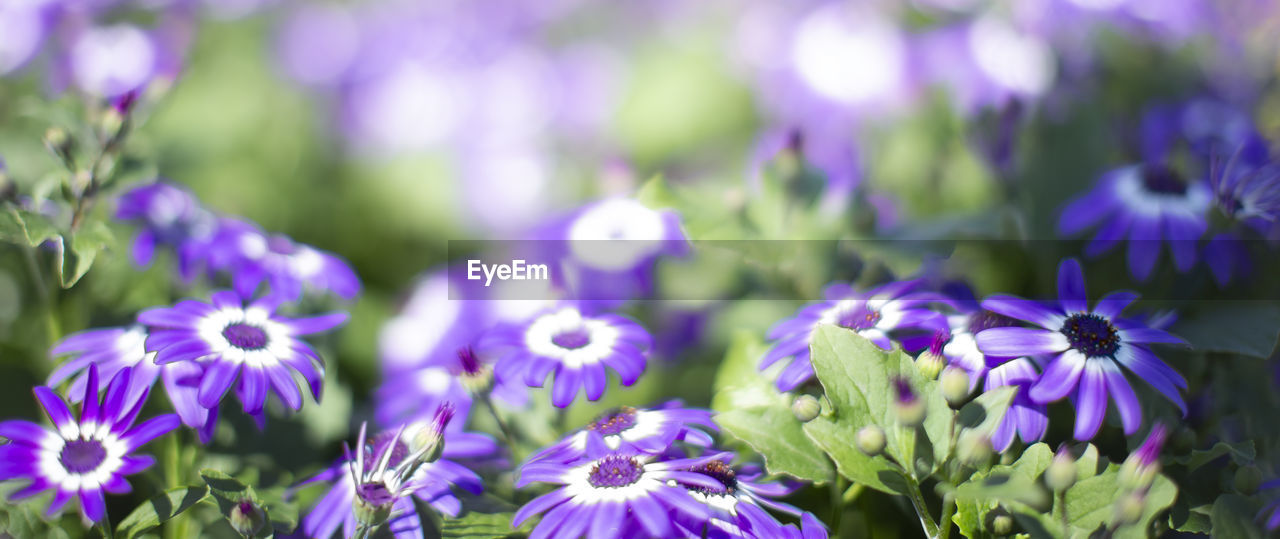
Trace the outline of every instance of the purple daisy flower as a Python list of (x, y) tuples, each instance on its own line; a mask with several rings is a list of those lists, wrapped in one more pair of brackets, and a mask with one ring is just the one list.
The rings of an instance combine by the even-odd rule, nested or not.
[(178, 416), (170, 414), (155, 417), (133, 426), (147, 396), (147, 389), (136, 395), (129, 392), (131, 368), (123, 368), (112, 379), (100, 401), (97, 366), (90, 365), (79, 418), (75, 418), (66, 403), (49, 387), (35, 387), (34, 394), (56, 429), (52, 430), (28, 421), (12, 420), (0, 422), (0, 436), (11, 442), (0, 446), (0, 480), (29, 479), (26, 487), (12, 495), (10, 499), (23, 499), (53, 488), (54, 495), (46, 514), (53, 516), (74, 496), (78, 497), (82, 514), (90, 521), (97, 522), (103, 519), (106, 511), (104, 493), (126, 494), (132, 489), (124, 477), (144, 471), (154, 463), (153, 457), (133, 454), (138, 448), (179, 426)]
[(948, 365), (960, 368), (969, 375), (970, 391), (975, 389), (980, 380), (986, 375), (990, 368), (1005, 364), (1011, 358), (989, 357), (978, 348), (975, 335), (984, 330), (996, 327), (1005, 327), (1017, 325), (1016, 321), (996, 313), (976, 308), (974, 311), (966, 314), (948, 315), (946, 319), (950, 329), (949, 338), (941, 346), (939, 352), (947, 361)]
[(79, 402), (87, 387), (89, 366), (96, 366), (100, 375), (100, 390), (105, 390), (108, 381), (125, 368), (132, 368), (129, 394), (137, 394), (151, 389), (158, 378), (163, 380), (163, 386), (173, 407), (184, 424), (197, 430), (202, 442), (206, 443), (211, 439), (216, 421), (216, 412), (200, 405), (197, 398), (200, 379), (204, 371), (203, 366), (190, 362), (179, 362), (160, 365), (155, 363), (155, 353), (145, 350), (146, 328), (139, 324), (126, 328), (110, 328), (90, 330), (70, 335), (55, 345), (51, 352), (53, 356), (67, 355), (71, 357), (51, 373), (47, 380), (49, 386), (56, 386), (71, 377), (75, 376), (66, 393), (71, 402)]
[(892, 348), (890, 333), (900, 330), (918, 330), (929, 334), (947, 330), (947, 322), (944, 316), (925, 307), (929, 303), (949, 301), (934, 293), (916, 291), (922, 283), (919, 279), (889, 283), (865, 292), (857, 292), (848, 284), (832, 284), (824, 292), (825, 300), (807, 305), (799, 310), (794, 317), (780, 321), (768, 332), (768, 338), (776, 342), (761, 361), (760, 369), (764, 370), (780, 360), (790, 359), (777, 378), (776, 384), (780, 391), (791, 391), (814, 376), (808, 348), (819, 325), (831, 324), (851, 329), (887, 351)]
[(234, 289), (245, 297), (252, 296), (264, 281), (268, 283), (273, 294), (281, 294), (290, 299), (296, 299), (302, 295), (304, 288), (331, 292), (345, 299), (352, 299), (359, 294), (361, 287), (358, 277), (348, 264), (333, 254), (293, 241), (284, 235), (267, 233), (251, 223), (235, 219), (225, 218), (221, 220), (212, 263), (216, 268), (231, 272)]
[[(420, 520), (412, 498), (417, 498), (443, 514), (455, 516), (461, 511), (461, 503), (453, 491), (458, 488), (478, 495), (482, 490), (481, 478), (472, 471), (454, 460), (489, 455), (496, 447), (491, 445), (486, 447), (468, 442), (466, 434), (447, 427), (458, 424), (445, 417), (447, 406), (440, 406), (432, 420), (417, 422), (382, 432), (367, 441), (363, 425), (355, 455), (350, 455), (294, 488), (318, 482), (332, 482), (330, 489), (302, 520), (301, 529), (310, 537), (331, 537), (341, 527), (343, 537), (351, 537), (360, 524), (357, 517), (357, 503), (391, 505), (389, 528), (398, 538), (421, 538)], [(431, 456), (432, 446), (442, 444), (438, 458)], [(433, 458), (428, 462), (413, 462)]]
[(722, 453), (720, 458), (691, 467), (689, 471), (713, 478), (722, 485), (718, 488), (709, 488), (699, 485), (687, 487), (691, 496), (708, 507), (710, 518), (704, 521), (676, 521), (687, 532), (689, 537), (712, 537), (716, 538), (745, 537), (770, 538), (784, 534), (782, 524), (763, 509), (767, 508), (798, 516), (802, 513), (796, 507), (771, 499), (791, 494), (796, 488), (778, 483), (767, 483), (757, 481), (764, 476), (758, 466), (748, 465), (735, 469), (728, 463), (732, 455)]
[(782, 528), (780, 537), (787, 539), (828, 539), (828, 532), (825, 526), (818, 518), (811, 513), (805, 512), (801, 517), (800, 525), (790, 524)]
[(683, 408), (681, 401), (673, 400), (651, 409), (639, 409), (625, 406), (602, 414), (583, 429), (536, 453), (529, 458), (529, 462), (541, 461), (570, 462), (584, 457), (588, 454), (596, 454), (612, 451), (655, 455), (665, 453), (677, 439), (702, 447), (709, 447), (713, 441), (707, 431), (718, 431), (709, 410)]
[(1057, 230), (1063, 235), (1072, 235), (1101, 223), (1101, 227), (1084, 249), (1087, 255), (1096, 256), (1109, 250), (1125, 237), (1129, 239), (1127, 261), (1130, 273), (1139, 280), (1147, 280), (1160, 257), (1162, 241), (1167, 241), (1177, 270), (1183, 272), (1190, 270), (1197, 258), (1196, 243), (1207, 230), (1207, 214), (1211, 201), (1211, 192), (1206, 182), (1185, 180), (1173, 169), (1157, 162), (1127, 166), (1107, 172), (1092, 190), (1069, 203), (1062, 211)]
[(1035, 328), (1007, 327), (987, 329), (976, 336), (978, 347), (987, 355), (1009, 357), (1050, 355), (1047, 366), (1028, 394), (1037, 404), (1052, 402), (1075, 393), (1077, 413), (1074, 435), (1080, 441), (1091, 440), (1099, 429), (1106, 412), (1108, 395), (1114, 400), (1126, 435), (1136, 432), (1142, 421), (1142, 410), (1134, 391), (1120, 367), (1125, 367), (1173, 402), (1185, 413), (1186, 406), (1178, 390), (1187, 388), (1186, 380), (1157, 357), (1147, 346), (1151, 343), (1184, 343), (1179, 338), (1138, 321), (1120, 318), (1121, 311), (1138, 297), (1130, 292), (1114, 292), (1100, 299), (1093, 309), (1089, 309), (1081, 266), (1076, 259), (1067, 259), (1059, 266), (1059, 302), (1053, 306), (1010, 296), (992, 296), (981, 302), (985, 309), (1039, 326)]
[(484, 338), (486, 344), (507, 349), (496, 366), (496, 375), (509, 380), (523, 379), (529, 387), (542, 387), (549, 374), (553, 376), (552, 401), (555, 406), (563, 408), (570, 405), (581, 388), (589, 400), (596, 401), (602, 396), (607, 384), (607, 367), (617, 373), (623, 386), (633, 385), (645, 369), (647, 352), (651, 347), (652, 339), (643, 327), (628, 318), (614, 314), (588, 315), (575, 306), (563, 306), (546, 311), (521, 325), (502, 327)]
[(492, 364), (492, 355), (477, 354), (471, 347), (464, 347), (458, 350), (452, 362), (424, 366), (415, 370), (387, 376), (377, 390), (378, 398), (377, 418), (384, 424), (394, 424), (401, 421), (409, 420), (443, 402), (457, 403), (461, 422), (465, 423), (467, 415), (476, 395), (487, 396), (491, 394), (498, 399), (518, 409), (527, 403), (527, 389), (522, 380), (508, 380), (495, 376)]
[(209, 249), (217, 231), (217, 220), (215, 216), (201, 207), (193, 195), (186, 190), (162, 181), (136, 187), (122, 194), (118, 199), (115, 219), (138, 222), (142, 227), (133, 242), (132, 253), (134, 263), (141, 267), (149, 265), (153, 258), (157, 246), (165, 245), (173, 248), (177, 256), (180, 276), (185, 280), (190, 281), (207, 258)]
[(301, 409), (302, 397), (292, 372), (302, 375), (315, 400), (319, 401), (323, 383), (324, 362), (315, 351), (297, 337), (326, 331), (344, 323), (348, 316), (344, 313), (334, 313), (308, 318), (289, 319), (274, 314), (282, 297), (274, 295), (263, 297), (247, 305), (232, 291), (219, 291), (212, 294), (211, 303), (185, 299), (172, 307), (151, 308), (139, 314), (138, 320), (151, 328), (146, 343), (147, 351), (156, 352), (155, 363), (162, 365), (178, 362), (195, 362), (206, 367), (198, 388), (198, 403), (205, 408), (216, 408), (224, 395), (239, 380), (236, 391), (246, 413), (259, 416), (263, 409), (269, 388), (287, 405), (294, 410)]
[(709, 509), (689, 494), (689, 488), (723, 489), (723, 484), (715, 478), (688, 470), (722, 458), (720, 454), (687, 459), (657, 460), (653, 457), (623, 453), (607, 453), (570, 463), (543, 461), (528, 463), (521, 468), (517, 489), (535, 482), (558, 484), (564, 486), (530, 501), (516, 512), (512, 525), (517, 526), (535, 514), (546, 513), (530, 535), (530, 539), (550, 537), (672, 537), (676, 532), (671, 513), (699, 521), (709, 518)]
[(1028, 394), (1028, 388), (1038, 380), (1040, 375), (1032, 360), (1025, 358), (1017, 358), (990, 369), (987, 373), (984, 388), (988, 392), (1004, 386), (1016, 386), (1017, 391), (1010, 407), (991, 436), (992, 448), (998, 452), (1004, 452), (1011, 446), (1015, 438), (1021, 439), (1023, 443), (1030, 444), (1042, 439), (1046, 433), (1048, 421), (1046, 406), (1032, 400)]

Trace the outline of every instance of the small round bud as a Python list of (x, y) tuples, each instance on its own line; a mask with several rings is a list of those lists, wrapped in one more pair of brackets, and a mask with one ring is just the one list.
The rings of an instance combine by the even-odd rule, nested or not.
[(239, 502), (233, 506), (228, 517), (229, 522), (236, 532), (245, 537), (251, 537), (255, 535), (265, 522), (265, 515), (262, 509), (251, 501), (246, 499)]
[(923, 420), (926, 412), (924, 401), (916, 394), (909, 381), (904, 378), (896, 378), (891, 382), (894, 390), (895, 398), (893, 406), (899, 422), (908, 426), (914, 426), (920, 424)]
[(917, 359), (915, 363), (920, 373), (927, 378), (932, 379), (936, 379), (946, 365), (946, 361), (943, 356), (935, 355), (928, 351), (924, 351)]
[(949, 367), (943, 370), (940, 380), (941, 389), (944, 397), (951, 406), (958, 407), (969, 397), (970, 378), (964, 370), (957, 368)]
[(1044, 474), (1045, 485), (1055, 492), (1062, 492), (1073, 486), (1078, 476), (1075, 460), (1067, 448), (1062, 446), (1055, 455), (1053, 460)]
[(957, 454), (963, 463), (973, 467), (978, 467), (986, 463), (994, 452), (989, 438), (973, 430), (965, 430), (958, 441), (957, 450)]
[(65, 129), (58, 127), (51, 127), (46, 130), (44, 137), (44, 142), (50, 148), (56, 151), (61, 151), (70, 141), (69, 135)]
[(1012, 534), (1014, 527), (1014, 522), (1012, 517), (1002, 510), (996, 510), (988, 513), (988, 530), (994, 535), (999, 536), (1006, 536)]
[(811, 421), (819, 415), (821, 411), (821, 406), (818, 400), (810, 395), (799, 395), (793, 402), (791, 409), (797, 420), (803, 422), (807, 422)]
[(886, 445), (886, 440), (885, 433), (877, 426), (873, 425), (869, 425), (859, 430), (855, 436), (855, 442), (859, 450), (869, 456), (875, 456), (881, 454)]
[(1237, 468), (1234, 478), (1234, 487), (1240, 493), (1246, 495), (1252, 495), (1256, 493), (1260, 486), (1262, 481), (1262, 475), (1260, 471), (1256, 466), (1249, 465)]
[(103, 113), (99, 123), (100, 130), (105, 135), (107, 139), (111, 139), (115, 137), (120, 133), (125, 121), (125, 116), (115, 107), (108, 107)]
[(1134, 491), (1129, 494), (1124, 496), (1116, 503), (1114, 517), (1114, 525), (1121, 526), (1131, 524), (1137, 522), (1141, 517), (1143, 513), (1145, 504), (1145, 497), (1141, 491)]

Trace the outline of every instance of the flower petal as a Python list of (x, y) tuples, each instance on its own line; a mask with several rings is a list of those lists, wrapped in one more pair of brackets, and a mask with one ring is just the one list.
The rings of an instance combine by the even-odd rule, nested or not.
[(1066, 396), (1074, 390), (1085, 368), (1086, 360), (1084, 356), (1075, 350), (1069, 350), (1055, 357), (1042, 374), (1037, 382), (1029, 388), (1028, 395), (1035, 403), (1046, 403), (1056, 401)]
[(1059, 267), (1058, 281), (1059, 299), (1063, 307), (1068, 313), (1081, 312), (1088, 312), (1085, 283), (1081, 266), (1078, 260), (1069, 258), (1062, 261)]
[(986, 355), (1002, 357), (1016, 357), (1057, 353), (1068, 349), (1070, 345), (1065, 335), (1057, 331), (1033, 328), (1001, 327), (984, 330), (975, 335), (975, 340), (980, 351)]

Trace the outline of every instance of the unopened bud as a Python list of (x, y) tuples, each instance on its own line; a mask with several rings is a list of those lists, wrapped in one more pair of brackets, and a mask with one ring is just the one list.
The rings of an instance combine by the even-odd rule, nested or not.
[(431, 422), (419, 422), (409, 427), (415, 431), (413, 436), (410, 440), (410, 450), (412, 454), (422, 455), (417, 459), (422, 462), (433, 462), (439, 459), (442, 454), (444, 446), (444, 430), (452, 419), (455, 412), (451, 403), (445, 402), (438, 407)]
[(914, 426), (919, 424), (923, 421), (925, 414), (925, 403), (915, 392), (906, 378), (896, 378), (891, 382), (896, 396), (893, 405), (899, 422), (908, 426)]
[(125, 116), (115, 107), (108, 107), (103, 113), (99, 123), (99, 128), (106, 139), (110, 140), (115, 138), (120, 132), (125, 120)]
[(232, 508), (228, 517), (229, 523), (236, 532), (245, 537), (254, 537), (265, 522), (265, 515), (262, 509), (251, 501), (246, 499), (235, 504)]
[(869, 456), (873, 457), (879, 455), (884, 449), (886, 445), (886, 439), (884, 431), (876, 425), (869, 425), (860, 429), (855, 436), (855, 443), (860, 451)]
[(957, 454), (963, 463), (972, 467), (978, 467), (986, 463), (994, 452), (989, 438), (974, 430), (965, 430), (958, 441)]
[(44, 144), (49, 150), (65, 163), (69, 164), (73, 162), (73, 153), (74, 147), (73, 140), (65, 129), (58, 127), (51, 127), (46, 130), (44, 137)]
[(1260, 471), (1256, 466), (1249, 465), (1237, 468), (1234, 478), (1234, 487), (1240, 493), (1246, 495), (1252, 495), (1256, 493), (1262, 482), (1262, 475)]
[(989, 531), (996, 536), (1007, 536), (1013, 533), (1014, 527), (1014, 522), (1011, 516), (1001, 508), (990, 512), (989, 511), (986, 523)]
[(1130, 454), (1121, 466), (1119, 478), (1121, 486), (1137, 490), (1145, 489), (1149, 486), (1160, 471), (1159, 455), (1168, 436), (1168, 431), (1162, 423), (1157, 423), (1153, 427), (1148, 436), (1135, 452)]
[(481, 361), (479, 357), (470, 346), (458, 349), (457, 354), (459, 362), (456, 374), (466, 389), (474, 395), (487, 395), (492, 388), (494, 380), (493, 371), (488, 365)]
[(951, 406), (958, 407), (966, 401), (969, 395), (970, 383), (969, 375), (962, 369), (949, 367), (943, 370), (940, 380), (941, 390), (944, 397)]
[(356, 495), (353, 501), (353, 512), (358, 522), (367, 529), (374, 529), (387, 522), (390, 517), (396, 498), (388, 489), (386, 485), (380, 482), (372, 482), (356, 485)]
[(821, 406), (818, 400), (814, 397), (810, 395), (799, 395), (793, 402), (791, 409), (797, 420), (803, 422), (807, 422), (811, 421), (819, 415), (821, 411)]
[(940, 331), (935, 334), (928, 348), (920, 354), (916, 361), (917, 368), (923, 376), (929, 379), (936, 379), (943, 368), (947, 366), (947, 360), (943, 353), (944, 348), (950, 337), (949, 333)]
[(1113, 523), (1118, 527), (1134, 523), (1140, 519), (1144, 511), (1145, 501), (1145, 496), (1142, 491), (1134, 491), (1124, 496), (1116, 503)]
[(1073, 486), (1078, 476), (1076, 462), (1069, 449), (1064, 446), (1058, 450), (1044, 474), (1045, 485), (1055, 492), (1062, 492)]

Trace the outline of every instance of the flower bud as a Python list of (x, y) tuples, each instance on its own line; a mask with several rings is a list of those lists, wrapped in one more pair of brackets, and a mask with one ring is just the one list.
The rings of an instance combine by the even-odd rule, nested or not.
[(1073, 486), (1078, 476), (1075, 460), (1069, 449), (1063, 446), (1058, 451), (1044, 474), (1045, 485), (1055, 492), (1062, 492)]
[(487, 395), (492, 388), (494, 380), (492, 369), (481, 360), (470, 346), (458, 349), (457, 354), (460, 363), (456, 373), (466, 390), (475, 395)]
[(1002, 509), (997, 509), (988, 513), (987, 522), (986, 522), (988, 530), (995, 536), (1006, 536), (1011, 535), (1014, 529), (1014, 522), (1011, 516), (1007, 512)]
[(74, 141), (65, 129), (58, 127), (51, 127), (46, 130), (44, 137), (44, 143), (47, 149), (69, 166), (73, 161)]
[(809, 422), (818, 416), (821, 411), (821, 406), (817, 399), (810, 395), (800, 395), (794, 400), (791, 408), (797, 420), (804, 422)]
[(895, 393), (895, 398), (893, 406), (899, 422), (908, 426), (915, 426), (923, 421), (925, 414), (925, 403), (915, 392), (906, 378), (895, 378), (892, 382), (892, 386)]
[(916, 361), (917, 368), (923, 376), (929, 379), (936, 379), (940, 373), (947, 364), (947, 359), (943, 354), (943, 350), (950, 337), (950, 333), (940, 331), (935, 334), (928, 348), (920, 354)]
[(387, 522), (390, 517), (396, 497), (383, 482), (370, 482), (356, 486), (356, 495), (353, 501), (353, 512), (361, 526), (371, 530)]
[(239, 502), (233, 506), (228, 517), (229, 522), (236, 532), (245, 537), (254, 537), (265, 522), (265, 515), (262, 509), (250, 500), (246, 499)]
[(1157, 423), (1139, 448), (1128, 456), (1121, 467), (1118, 480), (1122, 486), (1138, 490), (1148, 488), (1161, 469), (1159, 456), (1169, 432), (1163, 424)]
[(415, 430), (413, 437), (409, 441), (409, 449), (412, 454), (419, 455), (418, 460), (422, 462), (433, 462), (439, 459), (442, 453), (444, 445), (443, 434), (448, 423), (452, 420), (455, 410), (451, 403), (445, 402), (438, 407), (430, 423), (417, 423), (409, 427)]
[(949, 367), (943, 370), (940, 380), (941, 390), (945, 398), (950, 405), (954, 407), (958, 407), (966, 401), (969, 395), (970, 381), (969, 375), (963, 369)]
[(1256, 493), (1260, 486), (1262, 481), (1262, 475), (1260, 471), (1256, 466), (1249, 465), (1237, 468), (1234, 478), (1234, 487), (1240, 493), (1246, 495), (1252, 495)]
[(965, 430), (958, 441), (957, 450), (957, 455), (961, 460), (965, 464), (972, 467), (978, 467), (986, 463), (994, 452), (989, 438), (973, 430)]
[(886, 445), (886, 439), (885, 434), (882, 429), (874, 425), (869, 425), (860, 429), (855, 436), (855, 443), (859, 450), (865, 454), (873, 457), (879, 455), (884, 449)]

